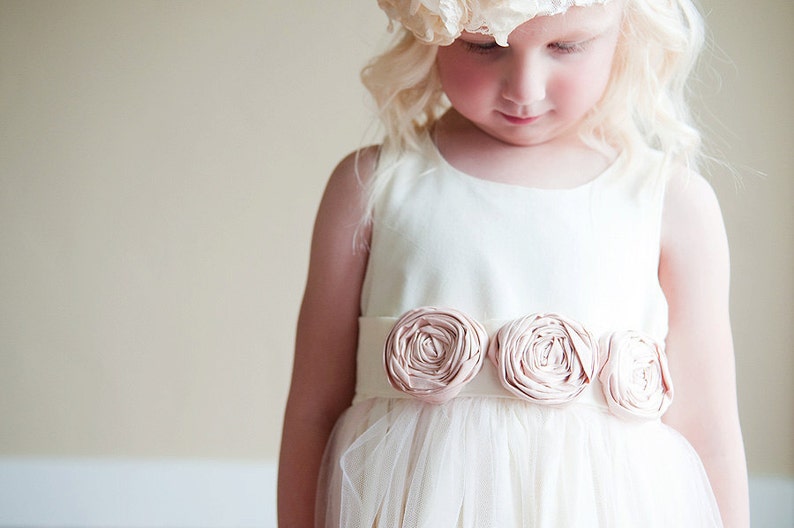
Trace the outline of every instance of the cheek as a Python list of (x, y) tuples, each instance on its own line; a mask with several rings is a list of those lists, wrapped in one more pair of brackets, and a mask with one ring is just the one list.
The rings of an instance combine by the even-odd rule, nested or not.
[(483, 74), (482, 67), (470, 64), (470, 60), (453, 52), (444, 53), (440, 49), (437, 64), (440, 81), (442, 88), (453, 105), (459, 110), (468, 106), (477, 104), (486, 98), (493, 89), (487, 75)]
[(605, 44), (598, 56), (598, 60), (594, 60), (592, 68), (586, 73), (591, 85), (591, 90), (597, 102), (602, 97), (611, 77), (615, 53), (616, 40), (605, 43)]
[(571, 111), (577, 113), (586, 112), (601, 99), (610, 78), (611, 66), (610, 60), (595, 61), (591, 67), (578, 69), (560, 77), (554, 90), (560, 101), (564, 101)]

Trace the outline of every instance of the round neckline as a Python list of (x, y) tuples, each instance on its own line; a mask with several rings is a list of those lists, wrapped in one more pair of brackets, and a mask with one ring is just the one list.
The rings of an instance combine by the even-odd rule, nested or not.
[(598, 182), (607, 178), (610, 173), (614, 172), (623, 157), (623, 151), (619, 152), (615, 158), (606, 168), (591, 179), (583, 183), (571, 187), (549, 188), (537, 187), (512, 183), (490, 180), (475, 176), (453, 166), (444, 156), (441, 152), (438, 146), (430, 134), (426, 134), (425, 140), (437, 162), (448, 171), (461, 178), (484, 187), (502, 188), (514, 192), (521, 189), (521, 192), (558, 194), (572, 193), (588, 189), (594, 186)]

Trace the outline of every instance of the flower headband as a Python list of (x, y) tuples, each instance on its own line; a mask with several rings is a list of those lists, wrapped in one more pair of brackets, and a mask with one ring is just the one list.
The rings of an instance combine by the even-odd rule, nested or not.
[(563, 13), (570, 7), (603, 4), (610, 0), (378, 0), (378, 4), (386, 13), (391, 21), (400, 23), (420, 40), (429, 44), (449, 45), (464, 31), (492, 35), (500, 46), (507, 46), (507, 37), (516, 27), (537, 16), (548, 16)]

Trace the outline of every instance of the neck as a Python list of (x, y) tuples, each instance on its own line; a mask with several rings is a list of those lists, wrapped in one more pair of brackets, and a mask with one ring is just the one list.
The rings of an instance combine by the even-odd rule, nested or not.
[(434, 140), (441, 155), (455, 168), (478, 178), (538, 188), (572, 188), (587, 182), (605, 170), (615, 158), (617, 153), (606, 154), (596, 151), (587, 145), (574, 133), (558, 136), (554, 140), (532, 145), (516, 145), (504, 142), (489, 135), (453, 110), (443, 116), (436, 124), (433, 130)]

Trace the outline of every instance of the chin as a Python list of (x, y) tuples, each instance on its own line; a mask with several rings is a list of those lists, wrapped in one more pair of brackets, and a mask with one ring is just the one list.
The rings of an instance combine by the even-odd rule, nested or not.
[(558, 138), (552, 136), (550, 137), (538, 135), (506, 135), (491, 135), (496, 139), (505, 144), (518, 147), (533, 147), (543, 145), (551, 142)]

